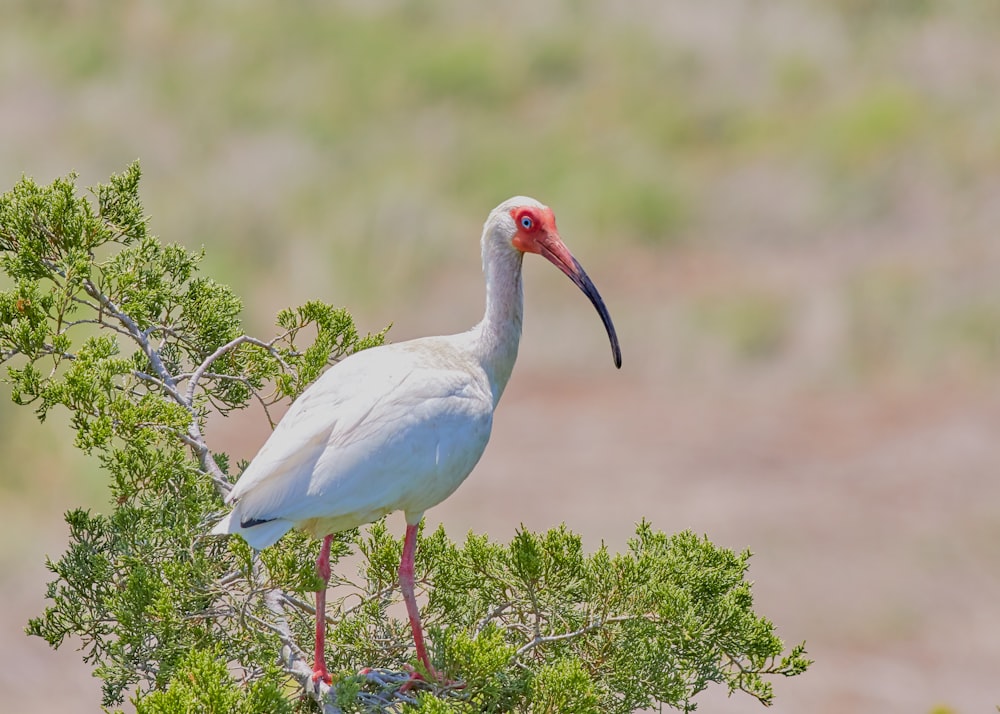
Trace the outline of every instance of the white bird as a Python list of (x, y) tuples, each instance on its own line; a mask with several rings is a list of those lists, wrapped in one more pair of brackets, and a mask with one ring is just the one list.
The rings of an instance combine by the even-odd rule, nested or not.
[(316, 568), (325, 586), (316, 593), (316, 648), (313, 680), (331, 681), (324, 658), (326, 585), (330, 575), (329, 556), (332, 534), (373, 521), (391, 512), (403, 510), (407, 526), (399, 572), (400, 586), (409, 617), (417, 656), (428, 675), (436, 676), (427, 655), (414, 592), (414, 561), (417, 527), (426, 510), (447, 498), (466, 478), (483, 454), (491, 432), (493, 414), (513, 369), (521, 334), (523, 307), (521, 268), (523, 253), (539, 253), (563, 271), (591, 300), (607, 329), (616, 368), (621, 366), (620, 348), (610, 316), (597, 289), (559, 237), (552, 210), (532, 198), (514, 197), (500, 204), (489, 215), (482, 234), (482, 255), (486, 284), (486, 308), (484, 320), (467, 332), (384, 345), (357, 353), (334, 365), (295, 401), (228, 495), (233, 511), (213, 528), (212, 534), (239, 534), (256, 550), (270, 546), (294, 526), (323, 541)]

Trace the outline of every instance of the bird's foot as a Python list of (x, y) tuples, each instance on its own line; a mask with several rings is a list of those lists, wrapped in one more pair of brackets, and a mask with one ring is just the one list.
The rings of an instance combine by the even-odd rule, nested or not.
[(423, 683), (446, 689), (463, 689), (466, 683), (456, 680), (450, 680), (432, 667), (430, 665), (423, 667), (424, 672), (418, 671), (414, 666), (406, 666), (405, 669), (409, 674), (409, 678), (398, 690), (404, 693)]
[(380, 688), (394, 688), (399, 692), (404, 694), (419, 688), (451, 689), (456, 690), (462, 689), (466, 686), (464, 682), (447, 679), (431, 667), (430, 672), (423, 666), (419, 672), (414, 666), (404, 665), (404, 672), (367, 667), (360, 669), (357, 674)]
[(314, 668), (312, 676), (312, 681), (316, 686), (321, 680), (328, 685), (332, 685), (332, 678), (324, 664), (321, 665), (318, 665)]

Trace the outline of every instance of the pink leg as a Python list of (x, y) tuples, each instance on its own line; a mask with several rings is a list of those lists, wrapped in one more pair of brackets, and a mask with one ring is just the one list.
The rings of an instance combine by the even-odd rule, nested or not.
[(416, 547), (416, 538), (418, 526), (408, 524), (406, 531), (402, 556), (398, 573), (401, 591), (406, 605), (417, 655), (428, 674), (437, 679), (437, 675), (431, 665), (424, 644), (422, 628), (414, 591), (414, 559)]
[(315, 683), (321, 679), (329, 684), (333, 681), (326, 667), (325, 660), (325, 622), (326, 591), (331, 572), (329, 559), (333, 535), (327, 535), (324, 540), (316, 563), (318, 576), (323, 580), (323, 586), (316, 594), (316, 623), (315, 646), (315, 660), (312, 678)]

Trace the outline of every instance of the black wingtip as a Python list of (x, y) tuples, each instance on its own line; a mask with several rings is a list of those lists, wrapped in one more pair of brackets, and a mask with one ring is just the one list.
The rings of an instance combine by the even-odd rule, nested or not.
[(275, 518), (260, 519), (256, 518), (243, 518), (240, 522), (240, 527), (246, 529), (276, 520)]

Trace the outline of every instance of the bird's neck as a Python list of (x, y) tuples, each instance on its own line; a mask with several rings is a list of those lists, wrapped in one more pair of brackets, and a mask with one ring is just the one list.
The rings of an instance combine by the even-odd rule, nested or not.
[(484, 251), (483, 259), (486, 282), (486, 311), (482, 322), (475, 328), (477, 355), (490, 380), (495, 404), (499, 401), (509, 379), (516, 359), (522, 326), (523, 314), (523, 296), (521, 272), (523, 254), (515, 250), (498, 250), (490, 252), (488, 246)]

